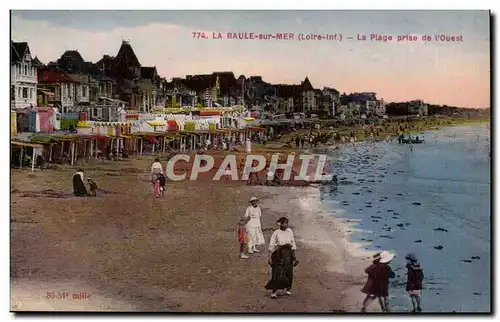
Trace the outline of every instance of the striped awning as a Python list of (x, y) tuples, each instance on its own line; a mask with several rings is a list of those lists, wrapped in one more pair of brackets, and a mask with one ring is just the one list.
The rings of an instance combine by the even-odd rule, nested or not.
[(126, 119), (139, 119), (139, 115), (138, 113), (136, 114), (128, 114), (126, 115)]
[(196, 129), (196, 123), (193, 121), (186, 121), (184, 124), (184, 130), (187, 131), (195, 131)]
[(164, 121), (158, 120), (160, 121), (147, 121), (147, 123), (151, 126), (162, 126), (166, 125), (166, 122)]
[(220, 111), (205, 111), (201, 110), (199, 115), (202, 116), (220, 116), (222, 112)]
[(94, 125), (100, 127), (118, 127), (116, 126), (123, 127), (130, 127), (131, 125), (131, 123), (125, 122), (95, 122)]
[(167, 120), (168, 130), (169, 131), (178, 131), (179, 129), (179, 128), (178, 124), (176, 120)]
[(77, 125), (78, 128), (92, 128), (92, 124), (86, 121), (79, 121)]

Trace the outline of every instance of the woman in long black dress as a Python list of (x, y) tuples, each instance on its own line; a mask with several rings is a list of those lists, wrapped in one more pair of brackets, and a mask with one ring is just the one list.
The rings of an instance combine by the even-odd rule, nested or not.
[(77, 196), (87, 196), (88, 194), (86, 187), (85, 187), (83, 179), (84, 179), (84, 173), (82, 169), (80, 169), (74, 174), (73, 179), (73, 185), (74, 195)]
[(269, 247), (269, 251), (271, 255), (269, 261), (272, 270), (271, 279), (264, 288), (272, 291), (271, 298), (277, 298), (277, 290), (285, 290), (285, 295), (291, 295), (291, 289), (293, 281), (293, 269), (298, 263), (295, 252), (296, 248), (296, 245), (293, 232), (288, 226), (288, 219), (282, 216), (277, 222), (280, 228), (275, 231), (271, 237)]

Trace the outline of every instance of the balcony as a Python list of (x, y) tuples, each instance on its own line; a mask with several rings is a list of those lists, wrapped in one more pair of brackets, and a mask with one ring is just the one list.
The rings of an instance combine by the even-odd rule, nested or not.
[(21, 75), (16, 75), (15, 77), (15, 81), (18, 82), (33, 83), (33, 84), (37, 83), (37, 76)]
[(78, 95), (76, 99), (76, 100), (78, 103), (83, 102), (89, 102), (90, 100), (89, 96), (84, 96)]
[(64, 94), (61, 98), (61, 103), (64, 104), (71, 104), (75, 101), (73, 101), (73, 97), (65, 95)]

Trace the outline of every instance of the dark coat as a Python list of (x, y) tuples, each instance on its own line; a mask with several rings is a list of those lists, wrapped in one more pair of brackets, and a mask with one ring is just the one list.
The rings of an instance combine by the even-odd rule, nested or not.
[(166, 183), (166, 180), (165, 176), (161, 175), (160, 175), (158, 179), (159, 179), (159, 183), (161, 187), (165, 187)]
[(424, 276), (422, 268), (417, 264), (408, 264), (406, 265), (407, 271), (407, 284), (406, 289), (407, 291), (418, 290), (422, 290), (422, 282), (424, 278)]
[(77, 172), (73, 177), (73, 183), (74, 195), (77, 196), (87, 196), (88, 194), (87, 190), (82, 180), (80, 175)]
[(388, 264), (383, 263), (375, 262), (364, 271), (368, 274), (368, 279), (365, 285), (361, 291), (366, 294), (372, 295), (378, 297), (388, 297), (389, 295), (388, 291), (389, 283), (389, 279), (395, 277), (395, 274), (392, 270)]

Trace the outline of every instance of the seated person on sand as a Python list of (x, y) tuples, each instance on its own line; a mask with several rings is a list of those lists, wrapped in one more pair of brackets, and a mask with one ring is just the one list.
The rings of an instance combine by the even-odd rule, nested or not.
[(87, 196), (88, 194), (87, 190), (84, 184), (84, 173), (82, 169), (78, 169), (76, 173), (74, 174), (73, 179), (73, 185), (74, 195), (82, 197), (83, 196)]
[(97, 196), (97, 192), (98, 188), (97, 184), (93, 181), (91, 177), (88, 177), (87, 179), (90, 189), (90, 195), (93, 196)]

